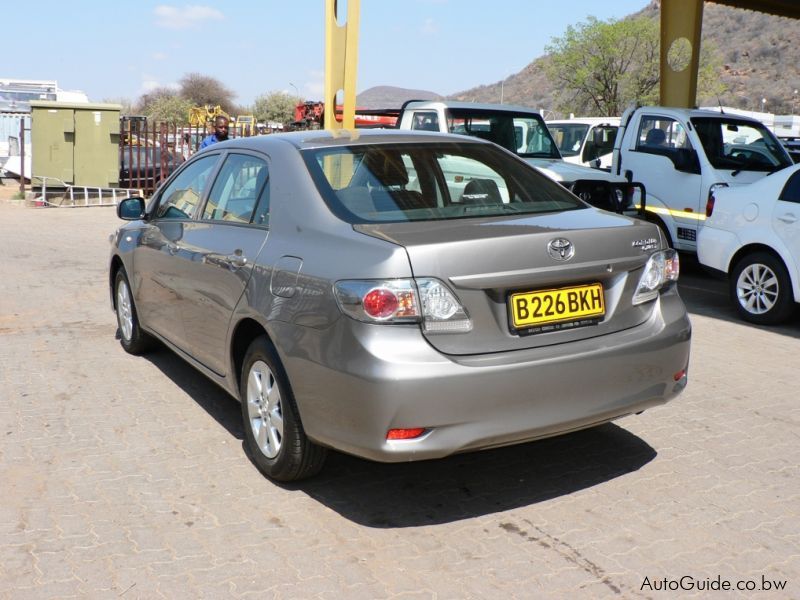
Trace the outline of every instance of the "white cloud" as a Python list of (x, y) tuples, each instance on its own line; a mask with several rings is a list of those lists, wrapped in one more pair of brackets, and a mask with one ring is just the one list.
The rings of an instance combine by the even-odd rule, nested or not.
[(424, 35), (433, 35), (439, 32), (439, 28), (434, 19), (430, 18), (425, 19), (425, 20), (420, 28), (420, 32)]
[(180, 85), (176, 82), (162, 83), (154, 76), (149, 74), (142, 74), (141, 79), (141, 86), (139, 92), (140, 95), (149, 93), (158, 88), (164, 88), (171, 89), (176, 91), (180, 89)]
[(165, 53), (161, 52), (156, 52), (151, 55), (151, 56), (153, 60), (160, 61), (166, 60), (169, 56)]
[(206, 22), (224, 20), (224, 14), (218, 10), (207, 6), (187, 5), (180, 7), (165, 5), (159, 5), (154, 10), (155, 18), (155, 22), (158, 27), (177, 30), (184, 29), (196, 29)]

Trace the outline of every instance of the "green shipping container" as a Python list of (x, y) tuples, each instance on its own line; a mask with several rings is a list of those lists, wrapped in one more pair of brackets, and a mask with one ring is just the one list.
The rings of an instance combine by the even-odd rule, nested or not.
[(32, 184), (39, 187), (42, 183), (41, 177), (48, 177), (47, 186), (70, 185), (92, 187), (117, 187), (119, 180), (119, 121), (121, 106), (114, 104), (97, 104), (69, 103), (50, 101), (32, 101), (31, 106)]

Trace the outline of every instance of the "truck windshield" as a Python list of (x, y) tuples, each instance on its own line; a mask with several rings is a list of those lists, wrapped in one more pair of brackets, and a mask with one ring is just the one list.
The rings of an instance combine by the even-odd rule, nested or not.
[(525, 158), (545, 158), (560, 159), (561, 155), (544, 122), (538, 114), (509, 111), (498, 112), (497, 110), (453, 108), (448, 108), (447, 113), (448, 132), (477, 137), (491, 141)]
[(577, 156), (580, 152), (585, 138), (589, 129), (589, 125), (585, 124), (554, 124), (550, 123), (548, 127), (555, 140), (561, 155), (565, 157)]
[(694, 117), (691, 121), (696, 130), (708, 159), (714, 168), (738, 171), (776, 171), (791, 165), (792, 161), (778, 140), (763, 124), (734, 118), (704, 117)]
[(438, 220), (545, 213), (586, 208), (585, 204), (562, 187), (526, 164), (511, 157), (491, 144), (442, 142), (432, 143), (361, 144), (303, 151), (303, 157), (321, 195), (334, 214), (349, 223), (370, 223)]

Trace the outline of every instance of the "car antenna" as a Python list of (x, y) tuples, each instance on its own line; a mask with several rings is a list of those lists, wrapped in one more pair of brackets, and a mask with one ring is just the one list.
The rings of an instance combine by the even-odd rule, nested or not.
[(719, 109), (721, 114), (726, 114), (724, 111), (721, 101), (720, 97), (717, 95)]

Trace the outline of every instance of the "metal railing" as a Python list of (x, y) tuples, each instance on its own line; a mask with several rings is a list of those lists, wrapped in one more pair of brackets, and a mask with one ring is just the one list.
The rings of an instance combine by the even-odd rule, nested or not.
[(34, 206), (51, 207), (68, 207), (72, 208), (98, 206), (116, 206), (122, 199), (142, 195), (140, 190), (129, 188), (109, 188), (89, 186), (77, 186), (68, 184), (57, 178), (39, 176), (35, 176), (31, 179), (41, 182), (41, 190), (33, 195), (33, 202)]

